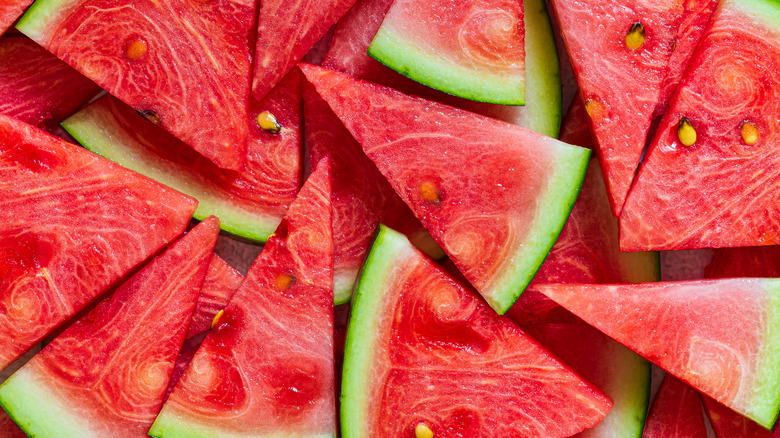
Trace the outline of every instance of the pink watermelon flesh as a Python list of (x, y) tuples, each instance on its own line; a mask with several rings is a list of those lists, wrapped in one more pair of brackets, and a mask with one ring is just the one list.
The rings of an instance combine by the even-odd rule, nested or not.
[(582, 319), (696, 389), (767, 427), (774, 423), (780, 406), (780, 370), (776, 365), (780, 358), (780, 280), (748, 278), (616, 285), (536, 285), (537, 289)]
[(737, 413), (706, 396), (701, 397), (708, 418), (717, 438), (780, 438), (780, 427), (774, 433), (760, 426), (753, 421)]
[(765, 277), (776, 278), (780, 277), (780, 246), (767, 246), (763, 247), (743, 247), (715, 249), (712, 261), (705, 269), (704, 276), (708, 278), (751, 277)]
[[(211, 217), (194, 228), (120, 287), (113, 295), (102, 302), (85, 317), (66, 330), (0, 387), (0, 402), (28, 434), (34, 436), (138, 436), (145, 435), (162, 405), (163, 397), (201, 288), (219, 232), (218, 218)], [(39, 405), (31, 404), (29, 400), (36, 400)]]
[[(206, 336), (208, 332), (202, 332), (191, 337), (185, 338), (182, 345), (177, 358), (166, 389), (163, 404), (165, 403), (176, 386), (181, 377), (189, 366), (193, 358)], [(216, 255), (211, 256), (216, 258)]]
[(188, 339), (210, 329), (212, 321), (218, 312), (225, 308), (245, 277), (221, 258), (215, 254), (211, 260), (208, 271), (195, 308), (186, 337)]
[(599, 423), (611, 407), (609, 398), (566, 367), (507, 318), (498, 316), (473, 292), (450, 278), (398, 233), (382, 226), (369, 255), (355, 296), (348, 330), (342, 390), (341, 423), (344, 437), (381, 437), (414, 436), (417, 425), (424, 424), (437, 436), (490, 437), (566, 437)]
[(304, 97), (307, 141), (310, 153), (310, 162), (314, 165), (326, 156), (330, 156), (333, 164), (333, 197), (334, 263), (334, 295), (337, 303), (342, 303), (350, 299), (355, 280), (378, 223), (382, 222), (414, 239), (427, 233), (411, 211), (390, 185), (328, 105), (317, 93), (311, 84), (305, 83), (304, 88)]
[(33, 2), (33, 0), (3, 0), (0, 4), (0, 35), (4, 34), (23, 13)]
[[(162, 129), (144, 120), (133, 109), (111, 96), (103, 97), (62, 123), (85, 147), (124, 166), (139, 172), (199, 199), (200, 203), (194, 217), (201, 219), (213, 214), (219, 216), (224, 230), (254, 241), (264, 241), (277, 226), (300, 188), (301, 178), (302, 113), (300, 90), (300, 73), (296, 71), (287, 76), (262, 102), (250, 98), (249, 119), (249, 138), (245, 163), (238, 172), (221, 169), (189, 148), (183, 143)], [(275, 117), (282, 130), (277, 133), (266, 132), (258, 126), (257, 117), (261, 112), (268, 112)]]
[(666, 111), (673, 95), (682, 79), (693, 54), (707, 27), (718, 4), (719, 0), (685, 0), (684, 5), (684, 12), (679, 27), (673, 51), (668, 64), (668, 70), (661, 87), (660, 96), (653, 116), (663, 115)]
[(80, 148), (64, 142), (22, 122), (0, 115), (0, 197), (4, 204), (0, 213), (0, 315), (0, 369), (4, 368), (50, 332), (59, 324), (75, 314), (125, 274), (183, 232), (197, 204), (195, 200), (111, 163)]
[[(553, 0), (551, 4), (577, 80), (581, 96), (588, 105), (591, 125), (598, 146), (597, 151), (604, 173), (613, 214), (619, 216), (639, 162), (673, 48), (683, 10), (682, 3), (663, 0), (651, 0), (644, 2), (625, 0), (606, 2), (594, 0)], [(644, 26), (645, 41), (637, 50), (630, 50), (626, 44), (626, 37), (633, 24), (639, 22)], [(599, 17), (595, 23), (592, 17)]]
[[(780, 34), (774, 14), (780, 14), (780, 5), (773, 2), (754, 2), (750, 0), (729, 0), (722, 2), (706, 35), (694, 55), (690, 68), (659, 128), (629, 196), (621, 220), (621, 249), (626, 251), (656, 249), (666, 250), (711, 247), (760, 246), (780, 243), (780, 221), (776, 220), (776, 206), (780, 200), (780, 181), (771, 170), (779, 156), (774, 148), (780, 139), (780, 119), (776, 118), (775, 102), (780, 102)], [(698, 134), (693, 146), (684, 146), (678, 139), (678, 122), (686, 116)], [(759, 132), (756, 144), (748, 145), (742, 139), (741, 130), (744, 123), (752, 123)]]
[(13, 420), (4, 410), (0, 409), (0, 438), (27, 438), (27, 436), (24, 432)]
[(201, 346), (168, 400), (150, 432), (153, 437), (191, 436), (197, 431), (200, 436), (287, 436), (293, 432), (306, 436), (323, 436), (336, 434), (334, 376), (331, 213), (330, 162), (326, 159), (320, 162), (289, 209), (282, 224), (255, 261), (246, 278)]
[[(607, 283), (657, 281), (660, 275), (658, 255), (654, 253), (620, 253), (618, 242), (618, 222), (611, 214), (609, 200), (600, 166), (596, 160), (591, 159), (580, 193), (567, 222), (546, 260), (535, 277), (532, 284), (507, 314), (519, 323), (524, 324), (579, 321), (579, 319), (533, 288), (533, 284), (558, 283)], [(561, 129), (561, 141), (589, 148), (593, 145), (584, 107), (580, 99), (576, 98), (568, 112)]]
[(346, 12), (354, 4), (356, 0), (307, 0), (293, 3), (282, 0), (260, 1), (252, 91), (256, 99), (262, 99), (307, 53)]
[(52, 119), (57, 123), (71, 113), (97, 93), (99, 89), (95, 84), (43, 49), (34, 42), (24, 37), (0, 37), (0, 113), (13, 117), (30, 124), (41, 126), (42, 122)]
[(707, 438), (707, 433), (702, 412), (702, 407), (699, 394), (687, 385), (671, 375), (666, 375), (662, 383), (651, 408), (642, 438)]
[(526, 129), (358, 80), (348, 75), (302, 63), (304, 74), (361, 145), (364, 151), (445, 252), (497, 312), (505, 313), (525, 288), (559, 234), (580, 187), (589, 151), (562, 143)]
[(246, 153), (247, 131), (247, 113), (250, 73), (249, 35), (255, 15), (256, 2), (252, 0), (217, 0), (205, 2), (174, 0), (159, 2), (149, 0), (135, 1), (132, 7), (118, 8), (114, 0), (39, 0), (17, 26), (21, 31), (152, 121), (157, 123), (220, 167), (235, 170), (240, 169)]

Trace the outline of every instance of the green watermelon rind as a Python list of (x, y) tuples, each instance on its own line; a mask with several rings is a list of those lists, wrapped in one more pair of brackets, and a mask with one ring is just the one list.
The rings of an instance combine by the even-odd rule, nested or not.
[(558, 138), (562, 121), (562, 88), (560, 76), (560, 63), (553, 29), (544, 0), (523, 0), (524, 14), (526, 59), (525, 63), (526, 103), (524, 110), (526, 119), (521, 125), (529, 129), (554, 138)]
[(61, 122), (62, 127), (85, 148), (124, 167), (142, 174), (163, 184), (195, 198), (200, 202), (193, 216), (196, 220), (203, 220), (212, 215), (219, 216), (221, 230), (254, 242), (265, 243), (269, 235), (273, 233), (281, 221), (282, 217), (262, 216), (243, 210), (238, 206), (211, 193), (209, 188), (203, 185), (196, 179), (186, 178), (186, 170), (177, 168), (166, 170), (167, 162), (162, 164), (154, 162), (142, 154), (134, 153), (136, 148), (126, 145), (134, 140), (125, 138), (121, 132), (108, 132), (94, 121), (92, 114), (95, 109), (90, 106)]
[(483, 296), (491, 307), (498, 313), (502, 315), (507, 312), (523, 293), (541, 267), (565, 225), (580, 192), (588, 165), (591, 150), (550, 140), (556, 142), (552, 147), (562, 148), (556, 156), (554, 173), (549, 177), (547, 189), (538, 197), (537, 203), (540, 207), (528, 234), (529, 238), (516, 253), (507, 258), (518, 262), (504, 267), (504, 274), (498, 276), (488, 289), (493, 293), (484, 293)]
[(722, 3), (730, 3), (734, 5), (744, 13), (751, 16), (755, 20), (760, 21), (773, 28), (780, 28), (780, 1), (774, 0), (730, 0), (727, 2), (722, 2), (721, 7), (725, 7)]
[(456, 64), (443, 62), (445, 58), (436, 53), (431, 53), (418, 47), (411, 42), (404, 39), (383, 23), (368, 49), (368, 54), (393, 70), (418, 82), (447, 93), (467, 99), (490, 103), (510, 105), (525, 105), (525, 82), (524, 75), (495, 75), (484, 72), (475, 72), (465, 67)]
[(358, 438), (369, 435), (363, 430), (367, 424), (366, 413), (370, 401), (366, 383), (371, 381), (371, 371), (377, 338), (376, 329), (383, 310), (383, 293), (396, 277), (396, 268), (400, 265), (396, 261), (402, 258), (404, 253), (414, 250), (405, 236), (380, 224), (375, 239), (364, 264), (353, 298), (348, 327), (345, 348), (340, 401), (341, 405), (340, 415), (343, 438), (354, 437)]
[(28, 436), (56, 436), (62, 438), (82, 438), (86, 436), (100, 437), (96, 431), (85, 435), (85, 430), (90, 426), (75, 411), (69, 408), (75, 405), (57, 397), (48, 390), (45, 379), (39, 379), (28, 367), (24, 367), (15, 373), (0, 386), (0, 405)]
[[(201, 421), (188, 421), (167, 413), (164, 409), (155, 421), (150, 430), (148, 435), (155, 438), (212, 438), (216, 437), (225, 438), (248, 438), (255, 437), (258, 435), (252, 434), (229, 433), (223, 430), (221, 430)], [(269, 438), (278, 438), (300, 436), (304, 436), (294, 431), (287, 432), (277, 432), (263, 436)], [(306, 435), (306, 438), (333, 438), (333, 435), (323, 434)]]
[(34, 41), (41, 42), (47, 26), (52, 20), (55, 15), (60, 12), (64, 5), (68, 4), (71, 0), (36, 0), (27, 10), (17, 23), (16, 28)]
[(765, 349), (759, 369), (757, 373), (751, 399), (752, 401), (744, 414), (766, 429), (771, 430), (778, 417), (780, 410), (780, 280), (774, 279), (766, 282), (767, 300), (767, 316)]
[[(612, 398), (614, 405), (605, 421), (611, 417), (623, 419), (617, 426), (609, 428), (617, 436), (625, 438), (641, 438), (647, 417), (650, 398), (652, 368), (650, 362), (613, 340), (613, 353), (608, 357), (613, 370), (611, 383), (615, 385), (614, 389), (605, 385), (601, 388)], [(590, 437), (585, 430), (582, 434), (584, 438)]]

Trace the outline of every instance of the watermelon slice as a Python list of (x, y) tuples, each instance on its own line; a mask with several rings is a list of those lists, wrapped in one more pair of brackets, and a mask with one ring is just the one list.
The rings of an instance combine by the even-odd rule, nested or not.
[(368, 81), (395, 88), (408, 94), (418, 95), (522, 126), (552, 137), (557, 137), (561, 121), (561, 87), (559, 61), (555, 39), (549, 17), (543, 0), (523, 0), (523, 17), (525, 32), (525, 66), (526, 106), (509, 106), (483, 103), (459, 98), (433, 89), (408, 79), (385, 66), (368, 55), (367, 51), (393, 1), (389, 0), (358, 0), (337, 26), (330, 48), (322, 65)]
[(659, 0), (642, 1), (624, 0), (606, 2), (599, 0), (552, 0), (551, 4), (559, 26), (580, 91), (581, 97), (587, 104), (590, 123), (598, 145), (597, 151), (604, 173), (613, 214), (619, 216), (639, 162), (673, 48), (683, 9), (682, 2)]
[(33, 125), (38, 125), (50, 118), (57, 122), (69, 115), (98, 92), (99, 88), (93, 83), (29, 39), (21, 37), (15, 38), (0, 38), (0, 113), (13, 117)]
[(644, 433), (642, 438), (707, 438), (707, 433), (702, 412), (702, 406), (698, 393), (672, 375), (666, 375), (653, 403)]
[[(660, 280), (660, 263), (658, 253), (654, 252), (623, 253), (619, 251), (618, 236), (618, 222), (611, 214), (608, 196), (600, 167), (597, 160), (591, 159), (579, 196), (566, 224), (547, 258), (534, 278), (532, 285), (509, 311), (509, 315), (520, 324), (567, 322), (578, 319), (544, 295), (533, 289), (533, 283), (630, 283), (656, 281)], [(575, 99), (568, 112), (561, 131), (561, 141), (585, 147), (593, 146), (586, 113), (580, 99)]]
[(366, 153), (452, 260), (495, 310), (502, 314), (508, 310), (531, 280), (557, 238), (580, 188), (589, 154), (588, 150), (559, 142), (526, 129), (358, 80), (347, 75), (302, 63), (304, 74), (361, 145)]
[(421, 246), (425, 247), (427, 239), (428, 253), (442, 257), (441, 250), (402, 200), (363, 151), (361, 147), (322, 98), (317, 93), (311, 84), (305, 83), (304, 88), (304, 97), (307, 141), (310, 153), (310, 162), (316, 165), (323, 157), (330, 156), (333, 164), (333, 187), (334, 289), (334, 299), (337, 304), (347, 302), (351, 297), (354, 284), (377, 225), (380, 221), (404, 233)]
[(124, 275), (183, 232), (197, 204), (195, 200), (158, 184), (14, 119), (0, 115), (0, 199), (3, 205), (0, 209), (0, 334), (0, 370), (7, 366), (61, 323), (71, 317)]
[(151, 0), (135, 0), (131, 7), (118, 7), (114, 0), (37, 0), (19, 22), (18, 29), (102, 87), (132, 107), (149, 120), (161, 126), (222, 168), (240, 170), (246, 154), (248, 104), (250, 71), (249, 34), (255, 15), (256, 0), (216, 0), (205, 2), (174, 0), (163, 3)]
[(271, 237), (223, 314), (219, 317), (163, 408), (149, 434), (156, 437), (179, 437), (332, 436), (336, 433), (333, 342), (332, 252), (330, 190), (330, 161), (322, 160), (304, 185), (276, 233)]
[(597, 330), (581, 322), (573, 323), (540, 324), (523, 326), (527, 332), (578, 373), (604, 391), (614, 401), (614, 406), (603, 420), (595, 426), (574, 436), (581, 438), (640, 438), (644, 427), (650, 393), (651, 366), (647, 361)]
[(214, 318), (219, 311), (226, 307), (245, 277), (221, 258), (215, 254), (212, 258), (190, 323), (186, 338), (187, 339), (210, 329)]
[(3, 0), (0, 4), (0, 36), (7, 31), (13, 24), (33, 2), (33, 0)]
[[(227, 171), (219, 168), (193, 151), (174, 137), (140, 117), (133, 109), (110, 96), (103, 97), (64, 122), (63, 126), (79, 143), (102, 156), (197, 198), (200, 202), (194, 216), (199, 220), (213, 214), (219, 216), (224, 230), (250, 240), (264, 242), (278, 225), (301, 185), (301, 161), (302, 123), (299, 73), (293, 72), (260, 103), (251, 99), (249, 124), (250, 128), (246, 160), (239, 172)], [(260, 128), (257, 120), (258, 114), (271, 114), (281, 128), (278, 133), (267, 132)]]
[[(721, 4), (705, 37), (694, 56), (691, 66), (659, 128), (627, 201), (621, 220), (621, 250), (672, 249), (770, 245), (780, 243), (780, 221), (775, 220), (780, 194), (780, 182), (771, 170), (779, 158), (774, 146), (780, 139), (780, 120), (775, 115), (774, 103), (780, 100), (780, 26), (780, 3), (761, 0), (724, 0)], [(695, 142), (690, 147), (681, 143), (679, 130), (687, 143)]]
[(381, 226), (366, 262), (354, 299), (347, 336), (341, 402), (341, 424), (344, 437), (420, 436), (420, 429), (436, 436), (525, 437), (567, 437), (598, 423), (612, 406), (609, 398), (567, 368), (507, 319), (496, 315), (474, 294), (449, 277), (410, 245), (404, 235)]
[(252, 93), (260, 101), (306, 54), (347, 11), (355, 2), (355, 0), (309, 0), (293, 3), (282, 0), (265, 0), (260, 2)]
[(632, 285), (536, 285), (537, 289), (587, 322), (693, 387), (768, 428), (774, 423), (780, 408), (780, 369), (776, 365), (780, 360), (780, 279), (725, 279), (682, 282), (647, 283)]
[(764, 247), (748, 247), (724, 248), (715, 250), (712, 261), (705, 269), (704, 278), (756, 277), (765, 277), (776, 278), (780, 277), (780, 246), (766, 246)]
[(29, 436), (105, 437), (110, 436), (139, 436), (145, 434), (162, 405), (163, 397), (209, 264), (219, 231), (218, 219), (212, 217), (200, 224), (120, 287), (114, 294), (65, 331), (0, 386), (0, 403)]
[(717, 438), (780, 438), (780, 427), (773, 433), (760, 426), (751, 420), (738, 414), (708, 397), (702, 395), (702, 400), (704, 404), (705, 410)]
[(412, 0), (394, 0), (368, 50), (370, 55), (399, 73), (439, 90), (469, 99), (500, 104), (521, 105), (525, 104), (525, 50), (523, 18), (523, 3), (509, 0), (472, 0), (455, 3), (444, 0), (431, 0), (423, 2)]

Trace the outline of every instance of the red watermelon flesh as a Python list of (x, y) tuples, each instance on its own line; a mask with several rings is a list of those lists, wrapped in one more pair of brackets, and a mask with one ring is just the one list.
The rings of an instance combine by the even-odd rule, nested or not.
[(780, 246), (766, 246), (762, 247), (744, 247), (715, 249), (712, 261), (705, 269), (704, 276), (708, 278), (751, 277), (765, 277), (776, 278), (780, 277)]
[[(275, 230), (301, 186), (302, 112), (300, 90), (300, 73), (296, 71), (287, 76), (263, 101), (250, 100), (248, 124), (249, 132), (246, 160), (238, 172), (221, 169), (198, 154), (164, 130), (146, 121), (131, 108), (112, 96), (105, 96), (63, 122), (63, 126), (87, 148), (121, 165), (139, 172), (198, 199), (199, 205), (194, 217), (201, 219), (213, 214), (219, 216), (224, 230), (251, 240), (262, 242)], [(278, 133), (265, 132), (258, 124), (257, 117), (264, 112), (271, 113), (282, 128)]]
[(330, 436), (336, 432), (334, 375), (331, 212), (330, 199), (330, 162), (326, 159), (321, 161), (304, 185), (276, 233), (270, 238), (248, 273), (246, 278), (201, 346), (162, 410), (150, 432), (151, 436), (289, 436), (292, 432), (304, 436)]
[(212, 217), (201, 223), (121, 286), (112, 296), (104, 300), (86, 316), (71, 326), (0, 386), (0, 403), (30, 436), (72, 436), (95, 437), (145, 436), (161, 406), (166, 388), (198, 297), (219, 232), (218, 218)]
[(691, 58), (707, 27), (718, 4), (719, 0), (684, 0), (684, 12), (679, 27), (677, 36), (672, 54), (669, 60), (668, 70), (662, 85), (659, 99), (655, 111), (654, 116), (664, 115), (674, 92), (682, 79)]
[(717, 438), (780, 438), (780, 427), (774, 433), (760, 426), (753, 421), (737, 413), (706, 396), (701, 397), (708, 418)]
[(596, 148), (589, 122), (589, 117), (586, 111), (585, 106), (580, 96), (575, 96), (567, 112), (562, 124), (559, 139), (564, 142), (592, 149)]
[(7, 31), (13, 24), (33, 2), (33, 0), (3, 0), (0, 4), (0, 36)]
[(33, 125), (41, 125), (46, 120), (52, 119), (57, 123), (71, 113), (97, 93), (99, 89), (95, 84), (29, 39), (22, 37), (0, 37), (0, 112)]
[(356, 0), (302, 0), (295, 2), (280, 0), (260, 1), (252, 92), (256, 99), (262, 99), (307, 53), (348, 10)]
[(536, 285), (537, 289), (582, 319), (696, 389), (767, 427), (773, 424), (780, 408), (780, 371), (776, 366), (780, 357), (780, 279), (731, 279), (613, 285)]
[(334, 296), (337, 303), (346, 302), (351, 297), (353, 286), (374, 232), (378, 223), (382, 222), (414, 239), (427, 233), (411, 211), (363, 151), (361, 147), (310, 83), (304, 83), (304, 97), (307, 141), (310, 153), (310, 162), (314, 165), (326, 156), (330, 156), (333, 164), (333, 200), (334, 264)]
[[(174, 389), (181, 377), (187, 369), (193, 358), (206, 336), (208, 332), (202, 332), (191, 337), (185, 338), (181, 347), (168, 383), (163, 401), (165, 403)], [(211, 256), (216, 258), (216, 255)]]
[(0, 198), (4, 204), (0, 211), (0, 330), (0, 369), (4, 368), (45, 336), (59, 324), (74, 315), (107, 288), (183, 232), (197, 204), (195, 200), (118, 166), (80, 148), (64, 142), (22, 122), (0, 115)]
[(221, 258), (215, 254), (212, 258), (191, 320), (187, 334), (184, 338), (188, 339), (211, 328), (211, 324), (216, 314), (221, 310), (226, 307), (231, 298), (245, 277)]
[(245, 159), (247, 137), (247, 113), (250, 73), (249, 35), (255, 15), (256, 0), (218, 0), (203, 2), (176, 0), (155, 1), (149, 0), (133, 1), (132, 6), (110, 0), (38, 0), (17, 26), (21, 31), (149, 119), (161, 126), (222, 168), (238, 170)]
[(644, 431), (643, 438), (707, 438), (707, 433), (703, 415), (701, 401), (698, 393), (680, 380), (671, 375), (666, 375), (662, 383), (651, 408), (646, 426)]
[(24, 432), (13, 420), (5, 411), (0, 409), (0, 438), (27, 438), (27, 436)]
[(589, 151), (559, 142), (526, 129), (434, 102), (409, 96), (388, 88), (358, 80), (349, 75), (302, 63), (304, 74), (349, 130), (399, 195), (467, 278), (499, 313), (505, 313), (525, 288), (549, 251), (563, 226), (581, 184)]
[[(551, 4), (577, 80), (581, 96), (588, 105), (591, 125), (598, 146), (597, 151), (604, 173), (613, 214), (619, 216), (639, 162), (673, 48), (683, 10), (681, 1), (655, 0), (632, 1), (628, 0), (605, 2), (594, 0), (553, 0)], [(626, 37), (633, 25), (638, 22), (644, 26), (645, 41), (638, 49), (632, 50), (626, 45)], [(592, 17), (598, 17), (595, 23)]]
[(493, 437), (566, 437), (599, 423), (611, 406), (609, 398), (566, 367), (507, 318), (498, 316), (473, 292), (454, 281), (411, 245), (403, 235), (382, 225), (365, 265), (353, 304), (348, 331), (342, 389), (341, 425), (344, 438), (414, 436), (416, 426), (423, 424), (433, 431), (434, 436)]
[[(780, 121), (776, 107), (780, 99), (780, 31), (774, 18), (780, 14), (780, 5), (773, 2), (754, 2), (750, 0), (729, 0), (721, 2), (709, 29), (693, 57), (689, 72), (683, 80), (669, 110), (661, 122), (629, 196), (621, 220), (621, 250), (674, 249), (771, 245), (780, 243), (780, 222), (776, 219), (777, 205), (780, 200), (780, 180), (770, 171), (780, 160), (776, 147), (780, 138)], [(693, 146), (683, 146), (678, 137), (678, 124), (685, 116), (698, 134)], [(747, 122), (757, 129), (758, 136), (755, 144), (747, 145), (740, 134)]]

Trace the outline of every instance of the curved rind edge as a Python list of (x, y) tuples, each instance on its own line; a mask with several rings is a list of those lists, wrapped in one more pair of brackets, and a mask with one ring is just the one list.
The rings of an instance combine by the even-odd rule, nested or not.
[(16, 26), (18, 30), (33, 40), (40, 43), (43, 39), (43, 32), (46, 27), (52, 20), (54, 15), (61, 10), (63, 6), (72, 0), (36, 0), (27, 10), (25, 14), (20, 18)]
[(618, 436), (626, 438), (641, 438), (642, 436), (647, 417), (650, 399), (652, 365), (647, 360), (613, 340), (615, 346), (620, 348), (615, 350), (615, 354), (609, 358), (613, 364), (621, 363), (620, 374), (615, 373), (615, 379), (619, 379), (619, 385), (617, 389), (621, 394), (619, 398), (607, 388), (603, 388), (613, 400), (614, 404), (612, 413), (618, 409), (627, 411), (625, 417), (635, 420), (622, 423), (625, 427), (619, 431)]
[[(762, 402), (751, 404), (749, 411), (745, 415), (749, 417), (765, 428), (771, 430), (777, 419), (780, 408), (780, 279), (766, 280), (767, 307), (766, 345), (758, 375), (753, 390), (753, 399)], [(774, 394), (774, 399), (770, 399), (770, 394)]]
[(524, 15), (526, 56), (525, 73), (526, 103), (525, 110), (527, 119), (521, 126), (554, 138), (559, 137), (562, 120), (562, 86), (560, 77), (560, 64), (557, 47), (550, 18), (544, 0), (524, 0)]

